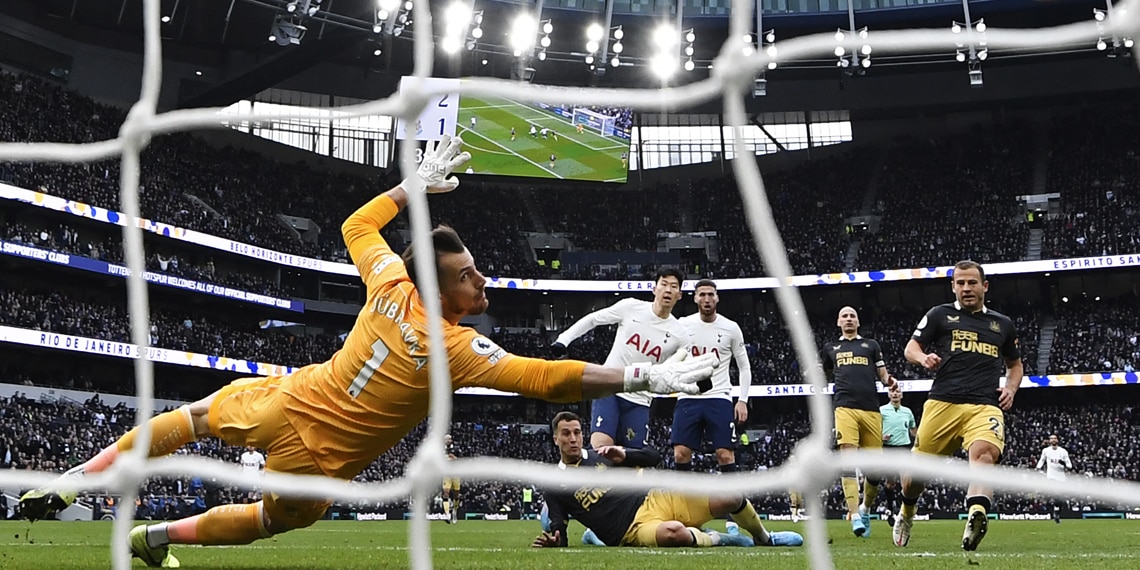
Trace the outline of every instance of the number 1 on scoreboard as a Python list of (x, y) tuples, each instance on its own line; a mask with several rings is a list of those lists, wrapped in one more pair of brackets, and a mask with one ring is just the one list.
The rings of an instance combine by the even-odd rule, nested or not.
[[(418, 117), (414, 121), (408, 122), (401, 119), (397, 120), (396, 136), (397, 140), (438, 140), (445, 135), (455, 136), (459, 105), (459, 96), (453, 91), (458, 89), (459, 79), (431, 78), (421, 79), (423, 88), (436, 91), (447, 90), (443, 95), (433, 95)], [(406, 85), (412, 78), (405, 77), (401, 80), (400, 91), (404, 91)]]

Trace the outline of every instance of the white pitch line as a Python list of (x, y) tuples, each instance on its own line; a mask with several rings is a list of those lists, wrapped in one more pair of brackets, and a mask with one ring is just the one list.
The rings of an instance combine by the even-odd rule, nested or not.
[(465, 132), (471, 132), (490, 143), (520, 158), (559, 179), (564, 179), (564, 177), (516, 152), (481, 134), (476, 131), (472, 131), (466, 127), (460, 126), (461, 129)]

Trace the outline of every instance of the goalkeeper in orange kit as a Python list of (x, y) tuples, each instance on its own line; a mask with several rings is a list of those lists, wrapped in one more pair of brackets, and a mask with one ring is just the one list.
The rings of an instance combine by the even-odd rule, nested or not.
[[(152, 433), (148, 456), (164, 456), (197, 439), (213, 435), (232, 445), (267, 449), (266, 471), (352, 479), (426, 417), (429, 408), (428, 321), (413, 260), (420, 253), (410, 246), (397, 256), (378, 232), (407, 204), (409, 192), (439, 193), (453, 191), (460, 182), (449, 174), (470, 159), (459, 138), (444, 137), (436, 146), (429, 143), (417, 172), (355, 211), (341, 226), (345, 243), (367, 289), (367, 300), (344, 344), (328, 361), (306, 366), (287, 376), (239, 379), (206, 398), (148, 420)], [(486, 281), (457, 233), (442, 225), (432, 231), (444, 333), (441, 349), (447, 351), (453, 388), (479, 386), (557, 402), (572, 402), (632, 391), (696, 393), (707, 386), (716, 359), (712, 356), (609, 368), (578, 361), (549, 361), (510, 354), (471, 328), (457, 325), (464, 316), (482, 314), (487, 308)], [(202, 514), (177, 521), (136, 527), (130, 532), (131, 553), (153, 567), (177, 567), (180, 563), (169, 551), (169, 544), (228, 545), (243, 544), (309, 525), (320, 519), (331, 502), (324, 499), (298, 498), (265, 491), (261, 502), (218, 506)], [(46, 518), (73, 503), (76, 493), (61, 487), (32, 490), (20, 498), (21, 514), (32, 520)], [(103, 471), (135, 445), (136, 428), (92, 458), (67, 472), (65, 478)]]

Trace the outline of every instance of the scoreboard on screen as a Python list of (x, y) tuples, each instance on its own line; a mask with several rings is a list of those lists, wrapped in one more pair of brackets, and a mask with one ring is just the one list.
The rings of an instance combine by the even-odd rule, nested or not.
[[(438, 140), (445, 135), (454, 136), (456, 132), (456, 124), (459, 111), (458, 79), (426, 78), (421, 80), (424, 89), (444, 88), (449, 91), (442, 95), (433, 95), (420, 114), (414, 121), (408, 122), (401, 118), (397, 119), (396, 140), (414, 140), (421, 141)], [(408, 86), (410, 79), (406, 77), (401, 79), (399, 89), (402, 93)]]

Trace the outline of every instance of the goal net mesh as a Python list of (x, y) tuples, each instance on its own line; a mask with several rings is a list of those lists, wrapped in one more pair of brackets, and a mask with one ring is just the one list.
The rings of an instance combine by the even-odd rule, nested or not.
[[(382, 483), (360, 484), (320, 477), (308, 477), (269, 473), (257, 480), (243, 474), (239, 466), (188, 456), (147, 459), (150, 431), (139, 432), (135, 449), (99, 475), (68, 480), (74, 488), (111, 490), (122, 496), (111, 539), (112, 566), (121, 570), (131, 567), (127, 534), (134, 523), (135, 501), (140, 484), (148, 477), (193, 473), (232, 484), (301, 497), (383, 502), (409, 498), (414, 512), (409, 527), (409, 565), (419, 570), (433, 566), (427, 507), (443, 476), (477, 480), (500, 480), (508, 471), (514, 479), (551, 485), (592, 484), (620, 489), (666, 488), (697, 493), (707, 492), (710, 475), (655, 471), (634, 479), (613, 471), (560, 471), (552, 466), (498, 458), (474, 458), (446, 461), (443, 441), (450, 424), (452, 390), (445, 351), (430, 352), (431, 406), (428, 433), (402, 479)], [(978, 469), (929, 457), (889, 458), (877, 453), (832, 453), (832, 413), (814, 343), (801, 298), (795, 287), (776, 288), (780, 309), (808, 378), (817, 389), (809, 404), (812, 434), (801, 442), (792, 461), (768, 472), (718, 477), (718, 491), (747, 494), (802, 489), (810, 512), (823, 513), (819, 493), (847, 469), (887, 475), (905, 468), (919, 478), (981, 482), (999, 489), (1062, 496), (1071, 490), (1063, 483), (1042, 480), (1008, 468)], [(663, 111), (721, 99), (737, 157), (750, 156), (741, 134), (746, 123), (745, 98), (751, 93), (755, 76), (773, 59), (766, 50), (745, 49), (742, 38), (752, 33), (753, 1), (734, 0), (727, 42), (722, 47), (708, 79), (682, 86), (657, 89), (551, 88), (491, 79), (463, 81), (459, 93), (588, 107), (620, 101), (638, 111)], [(154, 135), (192, 129), (215, 128), (232, 121), (262, 122), (294, 118), (295, 114), (220, 114), (221, 109), (180, 110), (157, 114), (161, 73), (160, 0), (144, 0), (144, 63), (142, 89), (116, 139), (86, 144), (36, 143), (0, 143), (0, 160), (76, 163), (121, 157), (121, 206), (128, 219), (139, 219), (140, 153)], [(782, 41), (777, 58), (782, 62), (828, 57), (842, 44), (848, 53), (868, 43), (877, 53), (951, 53), (961, 40), (947, 28), (875, 31), (866, 39), (819, 34)], [(755, 244), (772, 276), (785, 283), (791, 272), (755, 160), (731, 161)], [(986, 30), (989, 51), (1030, 52), (1066, 46), (1094, 45), (1100, 34), (1093, 20), (1051, 28)], [(124, 248), (129, 269), (128, 300), (132, 340), (144, 353), (148, 338), (148, 298), (145, 284), (142, 230), (135, 222), (124, 225)], [(342, 108), (348, 117), (384, 114), (413, 121), (431, 96), (440, 94), (416, 82), (388, 99)], [(417, 256), (433, 346), (443, 346), (436, 270), (430, 256)], [(1140, 503), (1140, 485), (1095, 478), (1082, 482), (1082, 494), (1099, 499)], [(824, 517), (814, 516), (807, 521), (805, 541), (812, 568), (832, 568)], [(153, 414), (153, 375), (150, 361), (134, 359), (138, 402), (136, 419), (143, 425)], [(412, 192), (409, 206), (414, 246), (422, 251), (430, 249), (430, 221), (426, 195)], [(1140, 8), (1134, 0), (1118, 4), (1108, 32), (1123, 37), (1136, 36)], [(55, 482), (56, 474), (9, 470), (0, 472), (0, 487), (31, 488)], [(434, 50), (432, 34), (414, 35), (414, 78), (431, 76)], [(427, 2), (415, 2), (413, 17), (419, 29), (432, 30)], [(414, 172), (413, 144), (402, 146), (400, 162), (405, 173)]]

